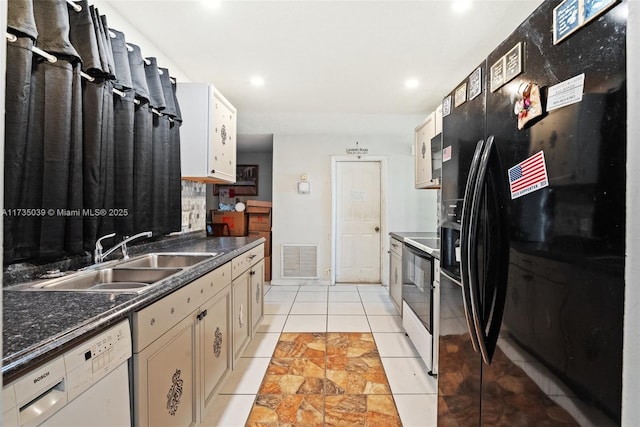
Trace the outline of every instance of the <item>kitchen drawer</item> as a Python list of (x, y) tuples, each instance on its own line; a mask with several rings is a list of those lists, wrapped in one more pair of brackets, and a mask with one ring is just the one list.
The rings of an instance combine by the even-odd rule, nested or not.
[(148, 307), (138, 312), (134, 313), (133, 344), (133, 352), (137, 353), (141, 351), (171, 328), (177, 324), (197, 308), (202, 301), (199, 297), (201, 287), (194, 282), (169, 295)]
[(224, 265), (205, 275), (193, 282), (199, 289), (199, 292), (201, 296), (201, 301), (206, 300), (214, 296), (221, 291), (232, 282), (232, 269), (231, 262), (229, 262)]
[(264, 244), (262, 244), (238, 256), (232, 260), (232, 278), (234, 279), (241, 275), (245, 271), (260, 260), (264, 258)]
[(134, 313), (133, 344), (133, 353), (139, 352), (199, 307), (203, 301), (213, 296), (230, 283), (231, 274), (229, 262), (223, 266), (211, 272), (138, 312)]
[(391, 239), (390, 237), (390, 250), (400, 256), (402, 256), (402, 252), (403, 242), (392, 237)]

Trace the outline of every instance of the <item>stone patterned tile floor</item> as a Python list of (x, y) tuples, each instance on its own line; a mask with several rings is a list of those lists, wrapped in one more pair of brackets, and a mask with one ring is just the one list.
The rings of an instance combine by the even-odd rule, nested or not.
[[(265, 316), (255, 336), (218, 392), (204, 410), (201, 426), (211, 427), (270, 426), (337, 426), (380, 425), (378, 420), (392, 408), (399, 413), (400, 421), (384, 422), (385, 427), (401, 424), (405, 427), (431, 427), (436, 425), (437, 401), (437, 381), (427, 374), (428, 370), (405, 334), (400, 317), (388, 296), (388, 289), (380, 285), (351, 285), (319, 286), (315, 280), (294, 285), (265, 285)], [(355, 332), (369, 334), (368, 338), (348, 344), (350, 334)], [(261, 413), (276, 420), (248, 423), (250, 412), (253, 420)], [(300, 419), (292, 423), (284, 422), (284, 413), (300, 415)], [(375, 342), (377, 360), (368, 353), (372, 348), (371, 334)], [(306, 338), (294, 339), (303, 332)], [(389, 385), (379, 379), (383, 374)], [(283, 341), (275, 352), (282, 336)], [(389, 387), (392, 394), (385, 394)]]
[(343, 333), (339, 332), (317, 333), (285, 333), (280, 336), (246, 423), (246, 427), (331, 426), (381, 426), (390, 427), (402, 425), (377, 347), (372, 333)]

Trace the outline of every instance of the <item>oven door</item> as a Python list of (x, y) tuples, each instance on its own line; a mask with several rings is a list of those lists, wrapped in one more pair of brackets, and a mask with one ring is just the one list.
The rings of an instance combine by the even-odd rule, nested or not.
[(412, 310), (430, 334), (432, 334), (433, 316), (433, 257), (428, 254), (405, 243), (403, 250), (403, 299)]

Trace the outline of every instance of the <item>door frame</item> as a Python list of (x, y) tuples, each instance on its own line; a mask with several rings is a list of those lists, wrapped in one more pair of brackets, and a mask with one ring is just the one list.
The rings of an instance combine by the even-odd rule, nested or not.
[(337, 177), (337, 164), (341, 162), (375, 162), (380, 164), (380, 259), (380, 280), (383, 285), (385, 282), (385, 274), (387, 267), (385, 254), (386, 240), (382, 236), (386, 236), (387, 222), (387, 157), (381, 156), (365, 156), (341, 155), (339, 156), (331, 156), (331, 168), (332, 172), (331, 195), (332, 204), (331, 219), (331, 264), (330, 285), (336, 285), (336, 268), (337, 238), (337, 210), (338, 206), (337, 193), (338, 186)]

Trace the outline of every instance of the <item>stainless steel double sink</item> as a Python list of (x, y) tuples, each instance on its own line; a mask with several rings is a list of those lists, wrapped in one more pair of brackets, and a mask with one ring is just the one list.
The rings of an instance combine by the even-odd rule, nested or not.
[(124, 260), (112, 261), (98, 264), (62, 277), (20, 285), (12, 288), (18, 290), (65, 291), (140, 293), (151, 289), (165, 279), (213, 258), (221, 253), (186, 253), (151, 253)]

